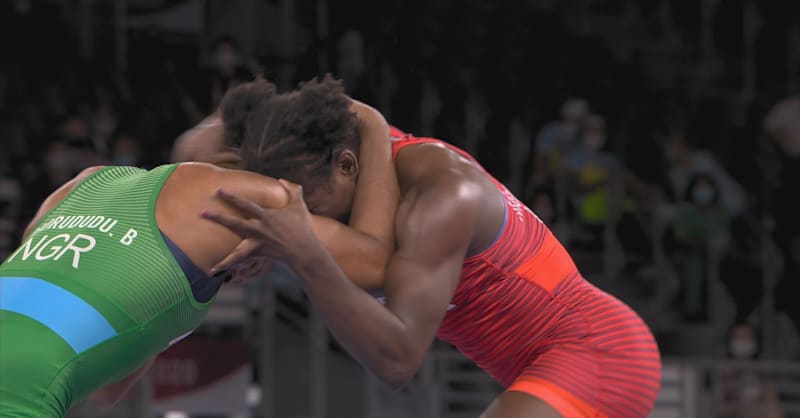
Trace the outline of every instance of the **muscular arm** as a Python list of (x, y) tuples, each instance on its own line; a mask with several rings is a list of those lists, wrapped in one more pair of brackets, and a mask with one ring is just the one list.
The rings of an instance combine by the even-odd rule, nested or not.
[(363, 103), (354, 100), (351, 109), (358, 117), (361, 140), (360, 153), (360, 171), (350, 219), (350, 226), (369, 236), (387, 249), (387, 258), (394, 246), (394, 218), (399, 198), (399, 193), (389, 137), (390, 127), (382, 115), (375, 109)]
[(307, 252), (290, 263), (302, 281), (311, 300), (324, 317), (328, 326), (337, 338), (359, 361), (387, 383), (398, 387), (410, 380), (421, 365), (445, 314), (458, 282), (463, 260), (473, 236), (479, 196), (477, 187), (446, 176), (418, 189), (412, 189), (406, 195), (398, 210), (397, 225), (398, 248), (389, 261), (384, 287), (387, 301), (385, 306), (351, 283), (330, 255), (319, 246), (310, 246)]
[(394, 249), (394, 220), (399, 197), (399, 193), (389, 138), (389, 125), (381, 114), (375, 109), (363, 103), (354, 100), (351, 109), (358, 117), (361, 138), (360, 157), (360, 171), (348, 228), (340, 223), (324, 218), (316, 218), (314, 224), (317, 235), (334, 256), (353, 281), (363, 288), (374, 289), (381, 287), (389, 258)]
[[(382, 287), (388, 260), (394, 248), (394, 220), (399, 194), (389, 138), (389, 125), (378, 111), (360, 102), (353, 101), (351, 109), (357, 114), (361, 138), (360, 159), (360, 169), (349, 226), (331, 219), (322, 217), (313, 217), (312, 223), (316, 235), (330, 251), (352, 281), (362, 288), (373, 289)], [(257, 245), (246, 240), (221, 262), (215, 266), (215, 270), (223, 270), (243, 261), (257, 249)], [(263, 193), (263, 196), (241, 195), (264, 208), (282, 207), (286, 201), (276, 201), (273, 193)], [(251, 216), (258, 211), (251, 208)], [(247, 208), (240, 207), (244, 212), (248, 212)]]

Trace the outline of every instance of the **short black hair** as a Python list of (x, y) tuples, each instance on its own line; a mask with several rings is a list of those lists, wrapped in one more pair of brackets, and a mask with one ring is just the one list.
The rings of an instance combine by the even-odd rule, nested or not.
[(244, 169), (277, 178), (286, 178), (295, 182), (329, 175), (339, 152), (349, 149), (357, 154), (360, 145), (356, 115), (349, 110), (351, 101), (345, 94), (341, 80), (335, 80), (330, 74), (300, 84), (297, 90), (277, 95), (273, 84), (259, 77), (255, 81), (242, 84), (230, 90), (225, 96), (221, 105), (226, 145), (240, 149)]

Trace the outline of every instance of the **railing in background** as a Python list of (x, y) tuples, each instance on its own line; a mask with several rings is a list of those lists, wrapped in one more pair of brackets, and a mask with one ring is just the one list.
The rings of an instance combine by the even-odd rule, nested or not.
[[(695, 359), (665, 359), (662, 374), (662, 387), (654, 410), (649, 418), (708, 418), (717, 416), (715, 392), (719, 387), (717, 381), (726, 373), (733, 371), (758, 375), (766, 385), (774, 388), (780, 402), (779, 406), (784, 418), (800, 417), (800, 362), (735, 362), (723, 360)], [(441, 346), (433, 352), (437, 368), (438, 416), (442, 418), (456, 418), (477, 417), (496, 396), (502, 392), (502, 388), (484, 372), (476, 367), (461, 354), (452, 348)]]

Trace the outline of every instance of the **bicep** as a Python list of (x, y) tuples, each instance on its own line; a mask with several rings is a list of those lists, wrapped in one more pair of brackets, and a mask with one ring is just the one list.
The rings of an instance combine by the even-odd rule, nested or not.
[(378, 289), (383, 286), (384, 271), (389, 252), (384, 253), (383, 248), (370, 238), (366, 237), (361, 233), (333, 219), (317, 216), (312, 216), (313, 228), (318, 238), (328, 250), (337, 262), (347, 277), (359, 287), (368, 290)]
[(390, 250), (394, 243), (394, 219), (399, 193), (389, 137), (390, 131), (388, 123), (376, 109), (354, 100), (350, 109), (356, 113), (361, 141), (359, 156), (360, 169), (350, 219), (350, 226), (375, 239)]
[(459, 281), (464, 259), (473, 237), (476, 213), (475, 200), (460, 195), (459, 191), (453, 191), (446, 187), (444, 192), (424, 192), (417, 196), (413, 196), (399, 208), (397, 229), (398, 249), (390, 260), (384, 285), (387, 301), (387, 308), (396, 314), (401, 321), (415, 333), (417, 338), (432, 340), (446, 312)]

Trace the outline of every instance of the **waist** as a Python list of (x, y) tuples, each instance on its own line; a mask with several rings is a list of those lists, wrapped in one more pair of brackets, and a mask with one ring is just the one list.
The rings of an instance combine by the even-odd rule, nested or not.
[(72, 347), (53, 331), (30, 317), (8, 310), (0, 309), (0, 416), (23, 416), (27, 417), (42, 416), (61, 416), (65, 413), (71, 398), (72, 389), (70, 385), (57, 378), (65, 367), (78, 357)]
[(2, 276), (0, 280), (0, 310), (12, 312), (25, 316), (39, 323), (57, 335), (78, 355), (116, 336), (117, 332), (108, 319), (96, 308), (77, 295), (48, 281), (33, 277), (14, 277)]
[(452, 344), (501, 382), (511, 382), (525, 366), (551, 347), (573, 344), (600, 352), (609, 352), (623, 350), (625, 344), (635, 341), (654, 346), (652, 335), (637, 314), (617, 299), (590, 284), (576, 272), (573, 276), (566, 278), (550, 293), (525, 278), (517, 275), (509, 275), (483, 294), (451, 311), (446, 315), (438, 334), (440, 338)]

